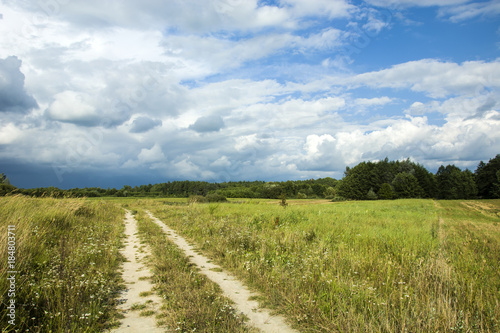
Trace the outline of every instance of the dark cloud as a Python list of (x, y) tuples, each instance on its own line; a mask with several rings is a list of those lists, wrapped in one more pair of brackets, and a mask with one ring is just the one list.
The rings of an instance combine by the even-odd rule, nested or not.
[(144, 117), (139, 117), (134, 120), (132, 124), (132, 128), (130, 130), (131, 133), (144, 133), (158, 126), (162, 126), (162, 121), (158, 119), (153, 119), (148, 117), (142, 116)]
[(20, 70), (21, 64), (22, 64), (21, 60), (14, 56), (10, 56), (5, 59), (0, 59), (0, 112), (26, 112), (39, 106), (36, 101), (32, 96), (28, 95), (24, 88), (25, 75)]
[(197, 132), (214, 132), (218, 131), (225, 126), (223, 119), (219, 116), (205, 116), (197, 119), (195, 123), (189, 126), (189, 129), (191, 129)]

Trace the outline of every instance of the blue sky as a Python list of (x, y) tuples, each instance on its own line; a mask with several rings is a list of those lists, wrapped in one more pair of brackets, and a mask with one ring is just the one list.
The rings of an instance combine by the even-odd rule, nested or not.
[(436, 0), (265, 0), (150, 0), (141, 2), (130, 0), (59, 0), (27, 1), (1, 0), (0, 14), (0, 171), (7, 174), (13, 184), (22, 187), (56, 186), (63, 188), (95, 186), (116, 187), (187, 179), (213, 181), (306, 179), (324, 177), (341, 178), (346, 167), (367, 160), (412, 158), (434, 172), (443, 163), (474, 170), (480, 160), (488, 160), (500, 152), (500, 1)]

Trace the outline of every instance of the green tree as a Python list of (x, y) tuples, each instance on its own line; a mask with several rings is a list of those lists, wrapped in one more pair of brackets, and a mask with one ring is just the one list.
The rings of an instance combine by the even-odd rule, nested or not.
[(463, 171), (454, 165), (449, 165), (445, 167), (441, 166), (436, 174), (436, 177), (439, 189), (438, 198), (443, 199), (471, 199), (477, 196), (477, 187), (472, 173), (468, 170)]
[(426, 168), (419, 164), (414, 164), (414, 171), (413, 175), (417, 178), (418, 182), (421, 187), (423, 191), (423, 198), (434, 198), (437, 196), (438, 192), (437, 184), (436, 180), (435, 175), (428, 171)]
[(492, 198), (499, 197), (496, 193), (495, 183), (497, 182), (497, 173), (500, 169), (500, 153), (494, 158), (490, 159), (486, 165), (482, 160), (475, 171), (475, 180), (479, 197), (484, 198)]
[(12, 186), (7, 176), (3, 173), (1, 173), (0, 176), (0, 196), (4, 196), (16, 190), (16, 187)]
[(3, 173), (1, 173), (0, 176), (0, 184), (11, 185), (9, 180), (7, 176)]
[(370, 188), (370, 189), (367, 194), (366, 197), (367, 200), (377, 200), (378, 198), (377, 194), (374, 192), (373, 188)]
[(330, 186), (324, 191), (325, 198), (330, 199), (334, 198), (336, 194), (336, 191), (334, 187)]
[(497, 180), (495, 184), (495, 187), (494, 194), (496, 198), (500, 198), (500, 170), (496, 172)]
[(378, 192), (378, 198), (382, 200), (390, 200), (394, 198), (395, 196), (392, 187), (389, 183), (383, 183), (381, 187)]
[(365, 199), (367, 193), (373, 186), (371, 185), (370, 176), (372, 169), (373, 163), (362, 162), (356, 166), (352, 168), (346, 167), (345, 175), (337, 187), (337, 195), (349, 199), (357, 200), (361, 200)]
[(413, 198), (422, 197), (424, 192), (418, 182), (417, 178), (412, 174), (408, 172), (402, 172), (397, 174), (392, 183), (395, 193), (398, 198)]

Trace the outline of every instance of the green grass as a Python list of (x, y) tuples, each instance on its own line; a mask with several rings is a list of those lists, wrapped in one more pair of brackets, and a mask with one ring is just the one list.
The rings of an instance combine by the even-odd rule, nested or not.
[(116, 317), (115, 298), (120, 287), (120, 275), (118, 269), (123, 258), (119, 253), (123, 231), (123, 212), (117, 205), (101, 201), (89, 201), (82, 199), (73, 199), (59, 200), (49, 198), (37, 199), (18, 196), (0, 198), (0, 244), (6, 248), (7, 240), (7, 225), (14, 225), (16, 242), (15, 261), (16, 278), (15, 283), (15, 299), (16, 309), (15, 326), (9, 325), (5, 304), (9, 303), (7, 276), (8, 251), (0, 251), (1, 272), (0, 277), (0, 293), (2, 297), (2, 307), (0, 311), (0, 320), (3, 332), (13, 331), (54, 332), (95, 332), (111, 326)]
[(490, 208), (479, 211), (458, 202), (449, 201), (436, 203), (431, 200), (413, 200), (349, 202), (306, 205), (306, 200), (293, 202), (286, 208), (279, 207), (278, 200), (266, 201), (248, 201), (244, 204), (222, 203), (215, 210), (208, 205), (173, 206), (157, 201), (143, 201), (140, 206), (149, 208), (156, 216), (191, 240), (218, 263), (243, 279), (264, 295), (263, 302), (286, 316), (303, 331), (314, 332), (428, 332), (454, 332), (461, 331), (494, 332), (499, 330), (500, 310), (498, 300), (500, 286), (499, 267), (500, 235), (496, 213), (500, 206), (499, 201), (489, 201)]
[[(148, 261), (155, 271), (151, 279), (164, 303), (156, 312), (141, 304), (136, 307), (144, 315), (156, 317), (165, 326), (182, 331), (213, 332), (251, 332), (217, 286), (198, 272), (184, 255), (143, 212), (147, 209), (194, 244), (201, 252), (260, 292), (259, 302), (286, 316), (293, 326), (304, 332), (500, 332), (500, 200), (454, 201), (410, 200), (349, 202), (333, 203), (324, 200), (289, 200), (287, 208), (279, 207), (279, 200), (231, 199), (228, 203), (187, 205), (187, 199), (107, 200), (0, 197), (0, 244), (8, 243), (8, 225), (15, 225), (16, 251), (16, 327), (17, 331), (54, 332), (99, 332), (116, 323), (116, 298), (120, 285), (120, 264), (123, 259), (119, 252), (123, 235), (123, 212), (119, 204), (135, 209), (141, 238), (153, 251)], [(8, 283), (8, 251), (0, 251), (0, 289), (3, 305), (0, 312), (3, 333), (14, 330), (7, 325)]]

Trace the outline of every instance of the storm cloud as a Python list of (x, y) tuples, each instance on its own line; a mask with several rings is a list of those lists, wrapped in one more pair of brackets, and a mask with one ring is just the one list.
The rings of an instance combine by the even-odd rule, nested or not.
[(4, 59), (0, 59), (0, 112), (16, 112), (25, 113), (34, 108), (38, 107), (36, 100), (26, 92), (24, 85), (25, 77), (21, 70), (22, 61), (15, 56), (11, 56)]

